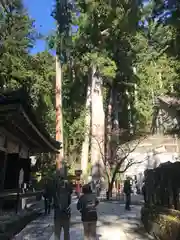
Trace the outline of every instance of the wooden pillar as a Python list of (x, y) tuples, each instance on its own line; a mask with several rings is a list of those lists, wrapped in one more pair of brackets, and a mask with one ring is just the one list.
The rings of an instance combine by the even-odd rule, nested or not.
[(0, 173), (0, 191), (1, 193), (4, 189), (5, 176), (6, 172), (7, 156), (8, 155), (7, 150), (7, 139), (4, 135), (0, 135), (0, 150), (2, 154), (2, 159), (0, 155), (0, 161), (2, 161), (0, 165), (1, 166)]
[(3, 162), (1, 166), (0, 173), (0, 192), (3, 192), (4, 188), (4, 186), (6, 171), (7, 157), (8, 156), (7, 152), (2, 152), (4, 156), (3, 155), (3, 159), (0, 159), (0, 161), (4, 161)]
[[(23, 170), (23, 166), (21, 164), (20, 154), (18, 154), (18, 168), (16, 173), (17, 175), (17, 180), (18, 190), (17, 194), (16, 203), (15, 210), (17, 214), (20, 209), (20, 196), (22, 184), (22, 181), (20, 184), (20, 178), (19, 180), (20, 176), (20, 171), (22, 167)], [(19, 149), (20, 151), (20, 148)]]
[[(8, 155), (7, 152), (6, 148), (7, 146), (7, 138), (3, 137), (0, 137), (0, 148), (1, 146), (0, 150), (2, 154), (1, 153), (0, 160), (2, 164), (0, 164), (1, 167), (0, 172), (0, 192), (1, 194), (4, 190), (4, 185), (6, 173), (7, 156)], [(4, 200), (3, 198), (0, 198), (0, 212), (2, 211)]]
[[(4, 190), (4, 186), (5, 178), (6, 170), (7, 156), (7, 152), (2, 152), (4, 155), (4, 159), (0, 159), (0, 161), (3, 161), (2, 167), (0, 171), (1, 172), (0, 175), (0, 192), (1, 194)], [(3, 208), (4, 200), (3, 198), (0, 198), (0, 212), (1, 212)]]

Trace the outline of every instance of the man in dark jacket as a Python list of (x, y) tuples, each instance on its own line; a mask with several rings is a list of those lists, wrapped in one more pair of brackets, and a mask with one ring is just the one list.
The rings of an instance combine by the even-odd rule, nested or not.
[(71, 200), (72, 189), (71, 184), (67, 181), (65, 179), (63, 175), (61, 174), (57, 174), (54, 184), (53, 198), (54, 202), (54, 228), (55, 240), (59, 240), (61, 235), (61, 231), (63, 228), (64, 234), (64, 240), (70, 240), (70, 232), (69, 234), (70, 228), (70, 220), (71, 212), (70, 208)]
[(52, 199), (52, 195), (50, 183), (50, 179), (46, 178), (45, 180), (44, 187), (43, 195), (44, 199), (45, 215), (48, 214), (50, 214), (51, 206)]
[(132, 190), (131, 187), (130, 178), (127, 178), (124, 183), (124, 192), (126, 196), (126, 201), (125, 208), (126, 210), (130, 210), (131, 198), (131, 194)]
[(84, 231), (84, 240), (95, 240), (96, 238), (96, 231), (97, 215), (96, 206), (97, 206), (99, 202), (95, 195), (94, 193), (93, 195), (91, 188), (89, 184), (83, 186), (83, 194), (80, 198), (77, 204), (77, 208), (81, 213), (81, 218), (83, 223)]
[(143, 181), (142, 192), (144, 199), (145, 204), (147, 200), (146, 197), (147, 199), (146, 192), (146, 188), (145, 181)]

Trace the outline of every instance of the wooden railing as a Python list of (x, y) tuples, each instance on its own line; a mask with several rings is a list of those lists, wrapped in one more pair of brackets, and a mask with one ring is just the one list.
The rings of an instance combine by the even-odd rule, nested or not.
[(34, 191), (35, 192), (31, 191), (23, 192), (17, 189), (12, 189), (14, 190), (5, 191), (1, 192), (0, 195), (0, 204), (2, 209), (3, 203), (3, 202), (8, 201), (16, 201), (15, 211), (17, 212), (26, 208), (27, 206), (27, 202), (29, 205), (29, 201), (27, 200), (31, 200), (34, 196), (36, 200), (36, 201), (40, 200), (43, 192), (42, 190)]
[(10, 200), (15, 198), (16, 200), (18, 194), (20, 197), (21, 198), (27, 198), (29, 197), (41, 195), (44, 192), (41, 190), (37, 191), (33, 192), (34, 191), (29, 192), (31, 191), (27, 192), (29, 191), (25, 192), (19, 192), (17, 188), (16, 190), (8, 191), (4, 191), (0, 193), (0, 199), (10, 199)]

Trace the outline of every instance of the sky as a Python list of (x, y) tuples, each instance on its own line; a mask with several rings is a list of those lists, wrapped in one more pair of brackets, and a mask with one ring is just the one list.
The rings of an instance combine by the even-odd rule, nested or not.
[[(53, 18), (52, 19), (51, 14), (53, 7), (53, 0), (24, 0), (24, 4), (31, 18), (34, 19), (36, 24), (36, 28), (38, 31), (39, 32), (44, 35), (47, 35), (52, 32), (55, 28), (55, 22)], [(34, 49), (32, 49), (32, 54), (45, 50), (47, 46), (46, 45), (45, 41), (41, 40), (38, 40)]]

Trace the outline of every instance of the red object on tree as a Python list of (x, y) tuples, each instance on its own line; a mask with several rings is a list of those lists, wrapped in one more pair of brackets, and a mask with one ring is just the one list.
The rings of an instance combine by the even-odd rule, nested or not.
[(78, 180), (76, 183), (76, 192), (79, 193), (81, 192), (80, 183)]

